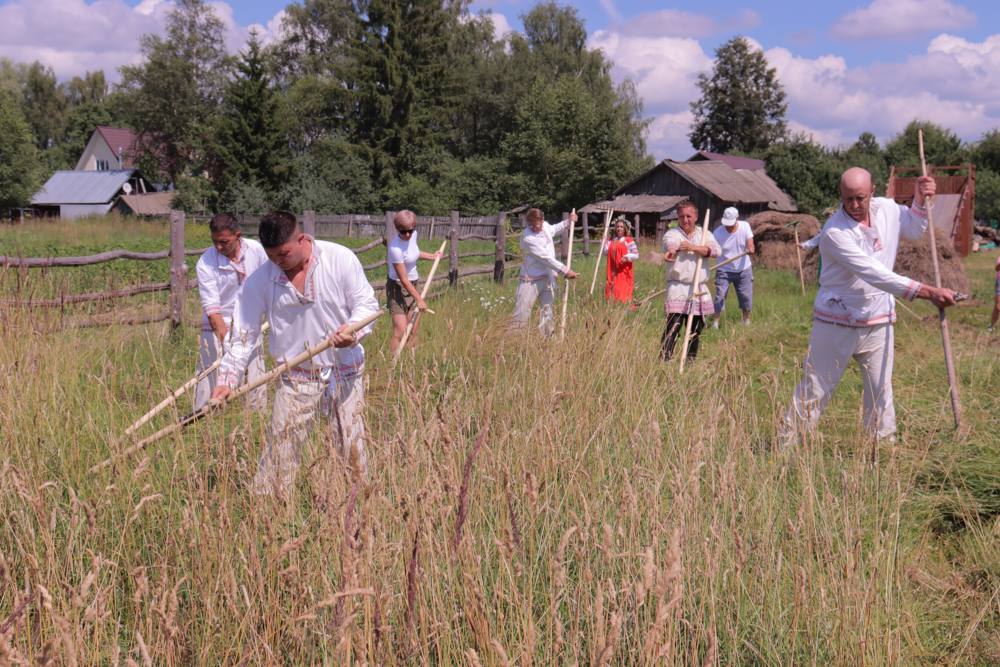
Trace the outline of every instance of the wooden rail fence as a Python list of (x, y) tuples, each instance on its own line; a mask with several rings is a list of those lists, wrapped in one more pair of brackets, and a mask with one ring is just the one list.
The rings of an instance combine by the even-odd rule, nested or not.
[[(170, 239), (169, 249), (156, 252), (140, 252), (118, 249), (87, 256), (61, 256), (26, 258), (0, 255), (0, 268), (80, 267), (120, 260), (154, 261), (170, 260), (169, 281), (137, 284), (114, 290), (65, 295), (49, 299), (2, 299), (0, 306), (31, 308), (60, 308), (68, 305), (124, 299), (135, 295), (169, 291), (167, 309), (164, 313), (109, 320), (103, 317), (79, 321), (69, 326), (101, 326), (111, 324), (132, 324), (170, 320), (173, 329), (182, 326), (187, 290), (196, 287), (196, 281), (188, 279), (185, 258), (204, 253), (209, 248), (187, 249), (184, 243), (185, 213), (173, 210), (169, 217)], [(456, 285), (460, 278), (491, 274), (494, 281), (502, 284), (508, 267), (515, 268), (521, 258), (507, 248), (508, 237), (520, 232), (526, 224), (523, 216), (511, 219), (503, 212), (493, 216), (462, 217), (456, 210), (449, 216), (417, 216), (416, 225), (423, 239), (449, 239), (448, 273), (434, 277), (434, 282), (447, 280), (449, 286)], [(319, 238), (372, 238), (372, 241), (352, 250), (358, 256), (385, 245), (391, 234), (394, 211), (378, 215), (345, 214), (341, 215), (318, 215), (312, 211), (305, 211), (300, 218), (304, 232)], [(459, 242), (471, 240), (493, 241), (493, 251), (459, 252)], [(582, 227), (576, 228), (584, 243), (573, 250), (575, 254), (589, 255), (590, 247), (588, 216), (584, 213)], [(239, 221), (245, 235), (257, 237), (259, 219), (241, 215)], [(460, 260), (492, 256), (493, 266), (460, 266)], [(562, 256), (570, 232), (567, 226), (557, 243), (557, 256)], [(362, 266), (367, 273), (387, 265), (385, 257)], [(372, 284), (375, 291), (384, 291), (384, 284)]]

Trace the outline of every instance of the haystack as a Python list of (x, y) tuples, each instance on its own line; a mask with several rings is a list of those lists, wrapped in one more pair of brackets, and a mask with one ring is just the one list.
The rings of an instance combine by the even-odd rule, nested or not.
[[(795, 232), (790, 223), (797, 222), (799, 240), (803, 242), (819, 233), (821, 225), (817, 218), (811, 215), (799, 213), (790, 214), (771, 211), (766, 211), (751, 216), (748, 221), (754, 234), (756, 253), (753, 260), (756, 265), (767, 268), (797, 271)], [(806, 280), (816, 282), (819, 252), (817, 250), (802, 250), (803, 271)]]
[[(926, 234), (916, 241), (900, 240), (894, 271), (923, 283), (934, 285), (934, 273), (929, 240)], [(970, 284), (959, 255), (947, 233), (935, 228), (935, 233), (938, 252), (942, 286), (968, 294), (970, 290)]]

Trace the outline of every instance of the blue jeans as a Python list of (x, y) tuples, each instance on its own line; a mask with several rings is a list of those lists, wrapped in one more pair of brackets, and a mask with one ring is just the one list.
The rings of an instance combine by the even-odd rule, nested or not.
[(716, 288), (714, 305), (715, 315), (720, 317), (730, 284), (735, 287), (740, 309), (744, 312), (752, 311), (753, 277), (752, 267), (742, 271), (728, 271), (720, 270), (716, 272), (715, 283)]

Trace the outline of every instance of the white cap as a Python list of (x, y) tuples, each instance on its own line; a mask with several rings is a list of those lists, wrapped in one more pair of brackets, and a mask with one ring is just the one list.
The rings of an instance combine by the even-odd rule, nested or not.
[(722, 224), (728, 227), (736, 225), (739, 213), (737, 208), (733, 207), (729, 207), (724, 210), (722, 218)]

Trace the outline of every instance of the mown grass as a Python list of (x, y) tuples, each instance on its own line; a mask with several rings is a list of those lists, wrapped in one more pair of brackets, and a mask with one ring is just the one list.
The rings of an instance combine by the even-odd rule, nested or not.
[[(367, 341), (370, 480), (357, 488), (318, 434), (305, 454), (296, 497), (287, 506), (247, 494), (261, 446), (264, 420), (237, 410), (203, 422), (106, 472), (90, 475), (88, 467), (125, 446), (117, 434), (194, 369), (195, 327), (172, 336), (165, 325), (37, 334), (46, 315), (4, 312), (0, 365), (9, 381), (0, 386), (0, 510), (7, 519), (0, 537), (0, 642), (5, 658), (74, 663), (221, 664), (403, 664), (996, 664), (1000, 626), (997, 520), (988, 498), (998, 489), (996, 340), (985, 335), (986, 301), (951, 313), (968, 430), (952, 434), (936, 317), (921, 303), (898, 323), (895, 386), (901, 433), (897, 446), (879, 448), (877, 465), (860, 435), (860, 378), (850, 370), (822, 423), (824, 437), (787, 456), (770, 450), (774, 428), (795, 383), (808, 338), (810, 306), (792, 273), (757, 271), (755, 323), (705, 332), (701, 355), (684, 376), (655, 358), (663, 316), (655, 303), (636, 313), (586, 297), (594, 260), (573, 259), (583, 275), (573, 290), (565, 343), (512, 335), (506, 329), (515, 283), (469, 282), (443, 295), (425, 321), (419, 349), (391, 371), (385, 321)], [(992, 257), (969, 259), (976, 294), (987, 295)], [(642, 263), (638, 279), (640, 296), (660, 286), (659, 269)]]

